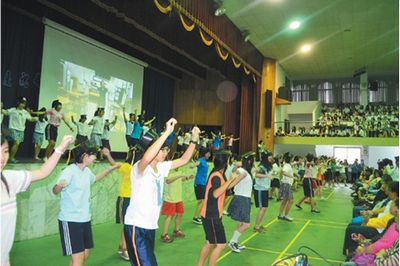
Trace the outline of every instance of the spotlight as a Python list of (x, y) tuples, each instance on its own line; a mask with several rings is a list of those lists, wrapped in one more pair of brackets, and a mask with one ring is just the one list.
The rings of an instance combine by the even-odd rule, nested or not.
[(223, 0), (213, 0), (213, 6), (214, 12), (213, 12), (215, 16), (221, 16), (225, 14), (226, 10), (227, 9), (223, 7)]
[(215, 16), (221, 16), (225, 14), (226, 10), (225, 8), (221, 7), (217, 9), (216, 10), (214, 13)]
[(248, 30), (244, 30), (241, 32), (244, 40), (244, 42), (248, 42), (249, 41), (251, 36), (249, 31)]

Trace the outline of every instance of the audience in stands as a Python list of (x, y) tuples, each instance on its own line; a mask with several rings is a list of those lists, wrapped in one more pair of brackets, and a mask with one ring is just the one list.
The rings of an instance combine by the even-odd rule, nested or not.
[(284, 132), (280, 126), (275, 135), (278, 136), (307, 136), (311, 137), (315, 136), (324, 137), (395, 137), (399, 135), (399, 111), (397, 105), (387, 105), (383, 104), (375, 105), (370, 104), (365, 107), (362, 105), (341, 104), (336, 106), (323, 105), (321, 111), (321, 115), (315, 125), (308, 129), (301, 127), (297, 128), (293, 126), (290, 132)]

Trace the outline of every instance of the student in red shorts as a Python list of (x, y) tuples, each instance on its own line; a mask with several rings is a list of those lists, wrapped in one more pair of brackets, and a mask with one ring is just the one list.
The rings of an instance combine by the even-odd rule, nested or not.
[[(165, 184), (164, 200), (161, 214), (166, 216), (164, 222), (163, 232), (161, 236), (161, 241), (167, 243), (171, 243), (174, 239), (173, 237), (185, 237), (185, 234), (181, 231), (180, 226), (182, 218), (184, 211), (182, 196), (182, 180), (186, 181), (191, 179), (195, 176), (178, 176), (173, 174), (165, 180), (166, 186)], [(168, 235), (169, 227), (171, 221), (175, 216), (175, 225), (172, 238)]]

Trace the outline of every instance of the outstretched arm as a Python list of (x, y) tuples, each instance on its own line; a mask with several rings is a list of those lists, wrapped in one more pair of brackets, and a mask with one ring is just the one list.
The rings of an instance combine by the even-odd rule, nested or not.
[(55, 149), (55, 151), (49, 158), (39, 169), (31, 171), (32, 182), (33, 181), (35, 181), (40, 180), (50, 175), (53, 170), (56, 166), (63, 153), (65, 152), (69, 144), (73, 143), (73, 137), (69, 135), (65, 135), (63, 139), (61, 144)]
[(192, 157), (194, 151), (196, 146), (197, 141), (198, 143), (200, 130), (199, 128), (195, 126), (192, 130), (192, 138), (188, 147), (182, 156), (182, 157), (179, 158), (175, 160), (173, 160), (171, 168), (171, 170), (182, 166), (189, 162)]
[(122, 115), (124, 119), (124, 121), (126, 124), (128, 120), (127, 120), (125, 112), (125, 107), (122, 107)]

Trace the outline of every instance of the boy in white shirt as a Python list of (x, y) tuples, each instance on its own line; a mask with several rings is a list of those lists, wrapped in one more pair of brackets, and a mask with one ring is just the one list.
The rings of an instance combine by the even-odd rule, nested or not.
[(148, 148), (153, 140), (145, 136), (138, 142), (144, 151), (147, 148), (142, 158), (133, 166), (131, 173), (131, 195), (130, 204), (126, 212), (124, 229), (126, 242), (131, 264), (134, 265), (157, 265), (156, 258), (154, 252), (155, 231), (158, 227), (158, 220), (161, 207), (164, 181), (170, 170), (175, 169), (184, 165), (189, 162), (192, 157), (196, 144), (199, 139), (200, 130), (195, 126), (192, 131), (192, 138), (187, 149), (181, 157), (172, 161), (165, 161), (169, 151), (169, 146), (163, 146), (167, 138), (172, 132), (177, 122), (173, 117), (166, 124), (166, 129), (158, 139)]

